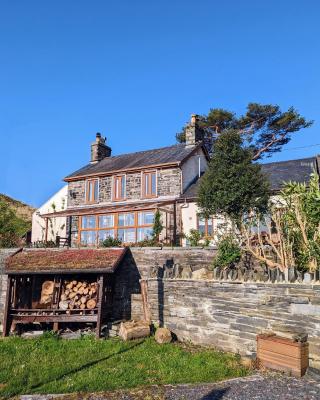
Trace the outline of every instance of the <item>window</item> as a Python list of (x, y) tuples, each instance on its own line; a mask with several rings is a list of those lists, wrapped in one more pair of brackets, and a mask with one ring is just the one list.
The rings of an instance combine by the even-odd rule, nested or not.
[(115, 176), (114, 179), (114, 186), (113, 199), (116, 200), (121, 200), (125, 199), (125, 195), (126, 179), (125, 175), (121, 175), (119, 176)]
[(202, 236), (212, 236), (213, 234), (213, 220), (212, 218), (208, 219), (204, 219), (199, 217), (198, 220), (198, 230)]
[(98, 188), (99, 184), (98, 179), (91, 179), (86, 182), (86, 202), (89, 203), (94, 203), (98, 201)]
[(82, 218), (82, 228), (86, 229), (91, 228), (95, 228), (96, 226), (96, 217), (94, 216), (85, 216), (83, 217)]
[(81, 245), (91, 246), (95, 246), (109, 237), (121, 239), (123, 243), (133, 243), (137, 241), (141, 241), (152, 236), (154, 216), (154, 211), (140, 211), (134, 212), (117, 213), (93, 216), (88, 215), (80, 217), (79, 230), (79, 241)]
[(143, 172), (142, 177), (142, 196), (148, 198), (157, 196), (157, 176), (156, 171), (152, 171), (148, 172)]

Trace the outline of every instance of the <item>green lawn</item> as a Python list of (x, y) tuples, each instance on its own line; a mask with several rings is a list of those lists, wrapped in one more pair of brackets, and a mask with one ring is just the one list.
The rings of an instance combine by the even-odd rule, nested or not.
[(233, 377), (244, 376), (249, 372), (240, 365), (238, 357), (215, 351), (190, 347), (176, 343), (165, 345), (159, 345), (151, 338), (129, 342), (122, 342), (118, 340), (97, 340), (91, 337), (75, 340), (60, 340), (49, 335), (35, 339), (23, 339), (16, 337), (0, 339), (0, 398), (7, 398), (14, 395), (30, 393), (51, 393), (94, 392), (139, 387), (144, 385), (213, 382)]

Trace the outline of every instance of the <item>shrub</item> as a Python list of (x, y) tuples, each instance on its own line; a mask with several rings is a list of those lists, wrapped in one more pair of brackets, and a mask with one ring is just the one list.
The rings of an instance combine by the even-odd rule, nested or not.
[(221, 238), (218, 244), (218, 248), (217, 253), (213, 261), (213, 266), (216, 267), (218, 266), (223, 267), (227, 267), (232, 265), (240, 261), (241, 257), (241, 249), (236, 241), (233, 236), (229, 235)]
[(199, 231), (195, 229), (190, 229), (189, 235), (186, 235), (186, 238), (192, 247), (198, 246), (200, 241), (202, 237)]
[(152, 234), (153, 238), (154, 241), (159, 240), (159, 237), (163, 229), (163, 225), (161, 221), (161, 214), (159, 210), (157, 210), (154, 217), (153, 230)]
[(105, 240), (101, 242), (102, 247), (119, 247), (123, 244), (122, 243), (121, 239), (110, 237), (112, 236), (110, 236), (105, 239)]

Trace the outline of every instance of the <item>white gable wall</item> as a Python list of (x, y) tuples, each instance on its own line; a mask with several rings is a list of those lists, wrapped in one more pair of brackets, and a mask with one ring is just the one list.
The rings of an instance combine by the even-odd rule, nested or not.
[[(45, 228), (46, 224), (44, 219), (39, 215), (43, 214), (52, 213), (66, 209), (67, 203), (67, 194), (68, 186), (66, 185), (62, 188), (55, 194), (46, 202), (33, 213), (32, 222), (32, 236), (31, 238), (32, 242), (41, 241), (45, 241)], [(55, 241), (56, 236), (66, 237), (66, 217), (51, 217), (48, 222), (48, 229), (47, 240), (51, 240)]]
[(195, 178), (199, 176), (199, 166), (201, 175), (207, 168), (207, 160), (202, 148), (200, 148), (185, 162), (184, 162), (181, 168), (182, 170), (182, 191), (183, 193), (194, 180)]

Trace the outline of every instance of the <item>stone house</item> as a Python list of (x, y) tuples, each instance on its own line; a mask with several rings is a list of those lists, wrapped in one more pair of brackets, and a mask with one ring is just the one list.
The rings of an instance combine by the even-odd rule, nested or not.
[[(312, 157), (262, 164), (262, 170), (267, 176), (269, 180), (273, 198), (278, 198), (279, 194), (285, 183), (290, 182), (308, 183), (313, 172), (320, 174), (320, 155)], [(207, 220), (202, 219), (198, 217), (199, 210), (196, 203), (200, 180), (198, 179), (182, 194), (178, 202), (182, 203), (181, 210), (181, 216), (182, 226), (184, 226), (186, 235), (192, 229), (198, 230), (206, 237), (211, 238), (211, 244), (215, 244), (217, 240), (222, 225), (226, 224), (226, 220), (220, 216), (216, 216)], [(182, 246), (187, 244), (185, 237), (182, 241)]]
[(115, 156), (111, 156), (111, 149), (106, 143), (106, 139), (97, 133), (95, 142), (91, 146), (91, 158), (90, 163), (64, 178), (68, 185), (67, 194), (66, 209), (58, 211), (53, 214), (46, 212), (40, 215), (46, 220), (54, 218), (66, 218), (66, 232), (72, 246), (95, 246), (108, 237), (117, 237), (124, 243), (131, 243), (138, 242), (151, 237), (155, 212), (159, 209), (164, 228), (159, 239), (169, 244), (176, 244), (180, 242), (184, 230), (181, 219), (183, 205), (180, 201), (181, 197), (198, 179), (206, 170), (209, 159), (207, 148), (201, 138), (196, 122), (196, 117), (192, 116), (191, 121), (186, 131), (186, 143), (162, 148)]
[[(168, 244), (188, 245), (185, 235), (189, 234), (191, 229), (197, 229), (214, 244), (217, 238), (221, 224), (225, 223), (224, 219), (218, 216), (204, 220), (198, 216), (197, 195), (201, 175), (205, 172), (209, 161), (212, 144), (211, 138), (203, 137), (202, 131), (198, 129), (196, 116), (192, 115), (190, 123), (186, 128), (186, 143), (157, 149), (113, 156), (111, 149), (106, 143), (106, 139), (97, 133), (95, 142), (91, 144), (91, 160), (88, 164), (64, 178), (67, 183), (66, 196), (66, 209), (53, 212), (42, 212), (41, 216), (46, 221), (44, 225), (48, 227), (48, 220), (53, 221), (54, 218), (65, 219), (66, 234), (72, 246), (95, 246), (108, 237), (117, 237), (127, 244), (141, 241), (151, 236), (155, 212), (159, 209), (164, 228), (160, 240)], [(263, 164), (262, 168), (269, 178), (273, 194), (278, 193), (285, 181), (308, 182), (310, 175), (314, 170), (319, 173), (320, 156), (301, 159)]]

